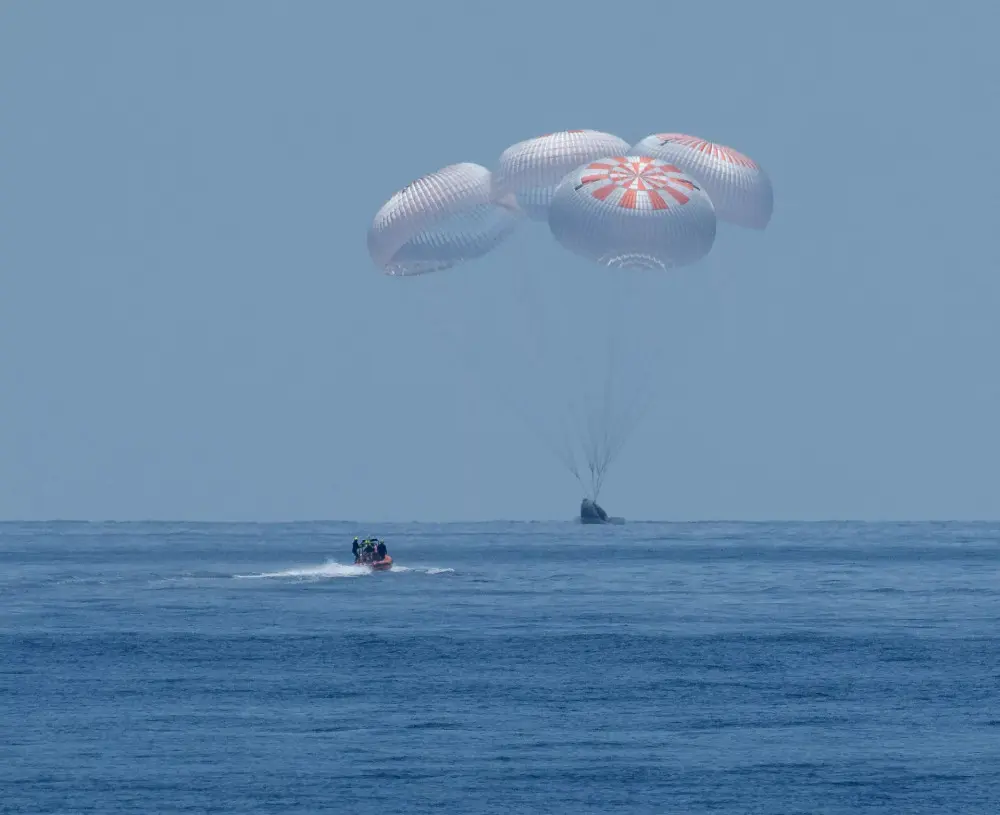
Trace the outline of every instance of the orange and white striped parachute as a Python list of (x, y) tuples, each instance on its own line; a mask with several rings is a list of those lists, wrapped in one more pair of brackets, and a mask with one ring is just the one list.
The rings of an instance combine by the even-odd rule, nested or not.
[(568, 175), (558, 187), (549, 209), (549, 227), (555, 239), (570, 251), (603, 265), (624, 268), (668, 269), (697, 262), (712, 249), (716, 232), (716, 216), (711, 200), (696, 181), (669, 163), (648, 157), (632, 155), (602, 158), (584, 165)]

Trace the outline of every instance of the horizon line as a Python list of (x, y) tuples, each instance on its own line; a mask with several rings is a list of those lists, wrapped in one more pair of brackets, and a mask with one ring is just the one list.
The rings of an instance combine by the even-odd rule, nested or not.
[[(353, 524), (357, 525), (390, 524), (420, 524), (424, 525), (445, 524), (547, 524), (556, 523), (579, 524), (579, 518), (568, 518), (531, 519), (503, 518), (490, 519), (382, 520), (336, 519), (332, 518), (258, 519), (124, 518), (50, 518), (44, 519), (0, 518), (0, 525), (15, 524), (139, 524), (254, 525), (325, 524)], [(627, 519), (624, 525), (641, 524), (831, 524), (915, 524), (940, 523), (1000, 523), (1000, 518), (954, 518), (940, 517), (918, 518), (830, 518), (781, 518), (759, 519), (723, 518), (695, 518), (685, 519), (669, 518)]]

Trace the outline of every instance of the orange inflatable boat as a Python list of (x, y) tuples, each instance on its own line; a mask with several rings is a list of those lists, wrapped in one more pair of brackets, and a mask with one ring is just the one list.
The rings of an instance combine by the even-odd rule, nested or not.
[(393, 561), (391, 556), (387, 554), (383, 560), (375, 561), (370, 564), (372, 569), (378, 571), (382, 571), (391, 570)]

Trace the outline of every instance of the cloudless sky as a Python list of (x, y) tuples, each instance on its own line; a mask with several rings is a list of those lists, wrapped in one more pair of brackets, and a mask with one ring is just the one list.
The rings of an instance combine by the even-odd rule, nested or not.
[[(358, 2), (225, 0), (182, 2), (0, 1), (0, 517), (18, 519), (544, 519), (574, 516), (582, 490), (493, 393), (542, 394), (545, 376), (515, 365), (477, 367), (457, 352), (486, 315), (502, 323), (517, 298), (494, 301), (505, 275), (539, 273), (540, 296), (572, 316), (594, 308), (593, 269), (558, 247), (538, 224), (479, 262), (434, 279), (396, 280), (382, 276), (367, 257), (366, 231), (379, 205), (411, 179), (456, 161), (492, 164), (508, 144), (555, 130), (596, 127), (633, 142), (653, 132), (680, 131), (728, 144), (758, 160), (773, 179), (776, 204), (770, 227), (761, 233), (721, 226), (710, 257), (627, 301), (662, 390), (609, 476), (601, 502), (614, 514), (651, 519), (1000, 518), (1000, 372), (997, 105), (999, 7), (971, 1), (743, 2), (559, 2)], [(495, 360), (503, 347), (476, 337)]]

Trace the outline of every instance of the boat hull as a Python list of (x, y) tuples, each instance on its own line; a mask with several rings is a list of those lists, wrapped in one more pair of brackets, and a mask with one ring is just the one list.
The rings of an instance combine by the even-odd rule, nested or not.
[(387, 555), (383, 560), (374, 562), (370, 564), (372, 569), (375, 571), (386, 571), (391, 569), (393, 564), (392, 557)]

